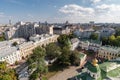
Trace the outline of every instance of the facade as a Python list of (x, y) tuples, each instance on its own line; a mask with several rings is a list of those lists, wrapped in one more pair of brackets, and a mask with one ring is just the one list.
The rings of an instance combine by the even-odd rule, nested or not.
[(100, 48), (98, 52), (98, 57), (108, 59), (114, 59), (118, 57), (119, 54), (120, 56), (120, 48), (118, 47), (107, 46), (104, 46), (100, 47)]
[(98, 52), (99, 48), (100, 50), (101, 45), (102, 45), (100, 41), (92, 40), (87, 41), (89, 40), (80, 40), (80, 44), (79, 45), (82, 49), (89, 50), (93, 50), (94, 52)]
[(35, 25), (31, 23), (27, 23), (23, 25), (20, 25), (17, 31), (18, 31), (18, 33), (19, 37), (27, 39), (30, 39), (28, 38), (34, 34), (36, 34), (35, 27)]
[(30, 40), (33, 41), (36, 46), (45, 46), (50, 43), (55, 42), (57, 42), (57, 37), (58, 39), (59, 35), (55, 35), (47, 34), (43, 34), (41, 35), (34, 35), (30, 37)]
[(89, 50), (93, 50), (94, 52), (98, 52), (98, 51), (100, 48), (102, 44), (102, 42), (101, 41), (91, 40), (90, 39)]
[(7, 47), (3, 49), (1, 49), (0, 54), (0, 61), (5, 61), (10, 64), (10, 65), (15, 63), (16, 61), (20, 61), (21, 59), (21, 55), (17, 48), (15, 47)]
[(63, 34), (69, 34), (70, 32), (70, 28), (69, 30), (68, 26), (55, 26), (53, 29), (53, 33), (56, 34), (60, 35)]
[(89, 41), (80, 41), (80, 42), (79, 46), (83, 49), (88, 50), (89, 48), (89, 43), (90, 45)]
[(90, 36), (94, 31), (92, 28), (83, 30), (83, 29), (80, 28), (80, 29), (74, 31), (74, 34), (80, 38), (89, 38)]
[(100, 30), (100, 36), (103, 37), (108, 37), (114, 34), (115, 34), (115, 29), (111, 28), (102, 28), (102, 30)]
[(39, 24), (39, 26), (35, 27), (36, 33), (37, 34), (41, 35), (42, 34), (53, 34), (53, 27), (55, 26), (51, 25)]
[(71, 50), (75, 50), (79, 45), (79, 39), (78, 38), (74, 38), (70, 40), (71, 42)]
[[(0, 42), (0, 61), (5, 61), (9, 63), (10, 65), (16, 63), (14, 62), (19, 61), (24, 58), (25, 58), (29, 55), (32, 54), (32, 50), (36, 48), (37, 46), (41, 46), (41, 47), (45, 46), (50, 43), (55, 42), (56, 42), (58, 37), (60, 36), (58, 35), (43, 34), (42, 35), (38, 35), (30, 37), (30, 41), (26, 42), (25, 40), (20, 38), (21, 39), (15, 39), (7, 41)], [(11, 45), (15, 42), (19, 43), (18, 44), (18, 45), (15, 46)]]
[(18, 35), (17, 28), (13, 27), (11, 27), (5, 30), (7, 31), (4, 32), (5, 36), (5, 39), (9, 40), (9, 39), (13, 38), (18, 37)]
[(80, 66), (83, 66), (84, 62), (86, 61), (87, 55), (83, 53), (80, 53), (79, 58), (80, 56)]
[(19, 50), (22, 58), (26, 58), (28, 55), (32, 54), (32, 50), (36, 47), (32, 41), (28, 42), (24, 42), (23, 44), (18, 45)]

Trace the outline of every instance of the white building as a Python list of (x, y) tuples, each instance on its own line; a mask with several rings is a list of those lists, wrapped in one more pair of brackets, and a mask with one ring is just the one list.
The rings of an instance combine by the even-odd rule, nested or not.
[(79, 39), (78, 38), (74, 38), (70, 40), (71, 42), (71, 50), (75, 50), (79, 45)]
[(79, 44), (82, 49), (88, 50), (89, 48), (89, 43), (90, 45), (89, 41), (80, 41), (80, 44)]
[(14, 64), (16, 61), (20, 61), (21, 60), (21, 56), (20, 53), (16, 47), (7, 47), (5, 48), (0, 50), (0, 61), (5, 61), (10, 64)]
[(92, 28), (83, 30), (83, 29), (80, 28), (80, 29), (74, 31), (74, 34), (80, 38), (89, 38), (90, 36), (94, 31)]
[(98, 50), (99, 50), (101, 46), (101, 42), (99, 41), (91, 40), (87, 41), (89, 40), (80, 40), (80, 44), (79, 45), (82, 49), (89, 50), (93, 50), (94, 52), (98, 52)]
[(115, 29), (111, 28), (102, 28), (102, 30), (100, 30), (100, 36), (103, 37), (108, 37), (114, 34), (115, 34)]
[(13, 38), (18, 37), (18, 35), (17, 28), (13, 27), (8, 28), (4, 33), (5, 33), (5, 39), (9, 40), (9, 39)]
[(55, 42), (57, 42), (57, 37), (58, 39), (59, 35), (55, 35), (47, 34), (43, 34), (41, 35), (34, 35), (29, 38), (31, 39), (29, 40), (34, 41), (35, 45), (40, 46), (45, 46), (50, 43)]

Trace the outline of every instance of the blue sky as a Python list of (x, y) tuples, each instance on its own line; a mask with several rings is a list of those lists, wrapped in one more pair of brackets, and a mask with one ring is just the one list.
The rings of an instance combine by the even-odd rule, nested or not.
[(102, 22), (120, 22), (120, 0), (0, 0), (0, 23), (8, 23), (8, 22), (10, 18), (14, 23), (18, 21), (40, 21), (42, 22), (47, 21), (52, 23), (55, 22), (65, 22), (67, 19), (70, 22), (87, 22), (91, 21)]

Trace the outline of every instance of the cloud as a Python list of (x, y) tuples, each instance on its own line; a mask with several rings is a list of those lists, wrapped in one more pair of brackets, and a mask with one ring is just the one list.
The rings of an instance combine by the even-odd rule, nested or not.
[(95, 4), (101, 1), (102, 0), (91, 0), (91, 2)]
[(69, 4), (71, 5), (66, 5), (59, 9), (59, 11), (65, 14), (73, 15), (80, 16), (92, 15), (94, 12), (95, 11), (91, 8), (88, 8), (84, 7), (74, 4)]
[(60, 8), (59, 11), (60, 12), (65, 15), (64, 18), (67, 19), (72, 22), (89, 22), (90, 20), (94, 20), (98, 22), (104, 21), (105, 22), (120, 22), (119, 20), (120, 16), (119, 17), (120, 11), (120, 5), (110, 4), (111, 5), (105, 4), (97, 5), (93, 7), (85, 7), (75, 4), (68, 4), (70, 5), (66, 5)]

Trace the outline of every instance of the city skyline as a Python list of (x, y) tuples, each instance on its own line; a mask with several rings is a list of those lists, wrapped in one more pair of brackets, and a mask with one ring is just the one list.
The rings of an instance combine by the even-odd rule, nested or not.
[(8, 23), (9, 19), (13, 21), (11, 22), (14, 23), (18, 21), (40, 21), (42, 22), (47, 21), (51, 23), (54, 23), (59, 22), (57, 23), (65, 22), (67, 20), (72, 23), (85, 23), (90, 21), (101, 22), (115, 22), (120, 23), (119, 16), (120, 18), (120, 1), (118, 0), (28, 0), (1, 0), (0, 3), (0, 24), (7, 23)]

